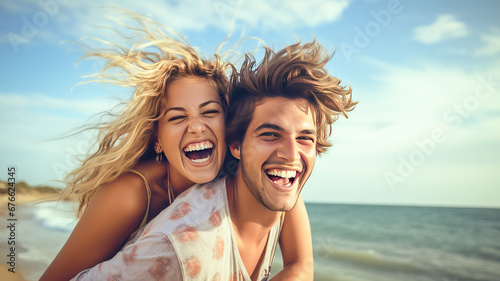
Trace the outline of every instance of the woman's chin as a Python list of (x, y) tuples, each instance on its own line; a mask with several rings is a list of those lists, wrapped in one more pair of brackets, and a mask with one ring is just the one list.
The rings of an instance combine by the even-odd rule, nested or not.
[(216, 177), (218, 173), (211, 172), (209, 173), (200, 173), (195, 176), (191, 177), (190, 179), (193, 183), (198, 184), (202, 184), (207, 183), (211, 181)]
[(200, 184), (207, 183), (213, 180), (217, 176), (222, 165), (218, 159), (214, 154), (209, 160), (203, 163), (198, 163), (187, 160), (184, 164), (184, 176), (188, 179), (196, 184)]

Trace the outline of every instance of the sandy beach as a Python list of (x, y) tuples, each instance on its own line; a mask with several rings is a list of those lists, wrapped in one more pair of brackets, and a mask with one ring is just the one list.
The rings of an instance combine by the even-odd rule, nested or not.
[[(7, 262), (6, 258), (2, 258), (6, 261), (0, 265), (0, 280), (13, 281), (27, 281), (30, 279), (26, 279), (24, 273), (29, 273), (34, 270), (46, 265), (42, 264), (28, 264), (22, 261), (19, 257), (19, 253), (25, 250), (21, 247), (16, 245), (16, 267), (14, 272), (9, 271), (10, 266), (4, 264)], [(40, 194), (20, 194), (16, 196), (16, 201), (14, 202), (16, 206), (16, 210), (32, 205), (32, 202), (45, 198), (46, 195)], [(7, 204), (9, 201), (6, 195), (0, 195), (0, 206), (5, 206), (5, 208), (1, 208), (0, 215), (1, 220), (7, 223), (7, 215), (8, 211), (7, 208)], [(7, 241), (2, 240), (1, 248), (2, 250), (2, 256), (7, 255), (4, 253), (9, 253), (10, 244), (8, 246)], [(8, 233), (4, 235), (2, 231), (3, 236), (7, 235)], [(23, 269), (20, 269), (21, 265)]]
[[(48, 265), (47, 262), (32, 261), (25, 259), (28, 252), (25, 241), (25, 237), (39, 234), (27, 225), (32, 222), (32, 218), (26, 215), (26, 211), (36, 207), (35, 203), (54, 195), (54, 191), (40, 190), (30, 187), (16, 188), (15, 200), (12, 200), (13, 197), (9, 196), (7, 191), (8, 185), (4, 182), (0, 182), (0, 218), (5, 226), (0, 231), (0, 246), (3, 258), (0, 267), (0, 280), (13, 281), (25, 281), (37, 280)], [(8, 271), (11, 267), (8, 263), (6, 255), (9, 253), (12, 246), (15, 246), (15, 267), (14, 272)], [(15, 222), (15, 232), (11, 232), (8, 227), (12, 218), (17, 219)], [(15, 240), (15, 245), (9, 244), (7, 239), (12, 236)], [(9, 207), (14, 207), (13, 212), (13, 216), (9, 216)], [(9, 205), (10, 202), (14, 205)]]
[(32, 204), (41, 200), (46, 199), (50, 197), (55, 195), (58, 189), (44, 186), (45, 187), (32, 187), (27, 184), (23, 182), (17, 183), (15, 185), (15, 190), (14, 201), (10, 201), (11, 196), (8, 195), (9, 190), (9, 186), (6, 182), (0, 181), (0, 206), (6, 206), (4, 207), (0, 207), (0, 215), (5, 216), (8, 211), (7, 206), (8, 203), (11, 202), (17, 206), (21, 206), (25, 204)]
[[(21, 206), (26, 205), (30, 206), (39, 201), (47, 198), (51, 195), (50, 194), (42, 193), (35, 191), (32, 192), (16, 194), (15, 200), (13, 203), (17, 206)], [(5, 217), (8, 211), (7, 206), (8, 202), (10, 202), (7, 195), (1, 193), (0, 198), (0, 206), (5, 206), (5, 208), (0, 208), (0, 215)]]
[(4, 265), (0, 265), (0, 280), (13, 281), (27, 281), (27, 279), (25, 279), (22, 273), (15, 271), (17, 272), (13, 273), (8, 271), (9, 267), (10, 266)]

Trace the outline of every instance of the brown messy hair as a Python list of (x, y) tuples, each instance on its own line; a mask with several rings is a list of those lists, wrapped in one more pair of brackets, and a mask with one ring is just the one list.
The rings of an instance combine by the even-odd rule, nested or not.
[(212, 60), (202, 59), (194, 48), (183, 38), (172, 32), (166, 33), (163, 26), (145, 17), (132, 13), (126, 13), (139, 26), (120, 25), (133, 32), (134, 36), (126, 36), (121, 33), (121, 45), (109, 41), (93, 38), (106, 47), (97, 49), (90, 47), (84, 57), (102, 61), (104, 65), (101, 72), (88, 76), (92, 79), (84, 83), (95, 82), (134, 88), (134, 94), (119, 113), (106, 112), (107, 120), (87, 127), (83, 130), (96, 130), (95, 151), (88, 153), (77, 168), (69, 173), (65, 179), (66, 188), (61, 195), (61, 199), (77, 196), (79, 202), (78, 215), (81, 215), (85, 207), (96, 192), (105, 184), (111, 182), (139, 162), (154, 159), (155, 154), (153, 146), (157, 136), (157, 123), (164, 112), (163, 107), (167, 88), (173, 81), (190, 76), (206, 78), (209, 83), (217, 89), (224, 111), (227, 112), (227, 100), (229, 85), (226, 73), (230, 66), (216, 54)]
[(331, 135), (331, 127), (341, 113), (347, 118), (347, 112), (353, 110), (357, 102), (352, 101), (352, 89), (341, 86), (338, 78), (331, 76), (325, 68), (326, 63), (332, 58), (323, 46), (314, 40), (310, 43), (301, 44), (300, 41), (285, 48), (278, 52), (274, 52), (271, 48), (265, 46), (265, 52), (263, 60), (258, 64), (253, 56), (247, 54), (239, 71), (233, 70), (231, 77), (230, 108), (226, 130), (226, 142), (230, 144), (243, 141), (247, 129), (253, 117), (254, 109), (265, 97), (283, 97), (291, 99), (302, 98), (308, 101), (315, 108), (317, 135), (317, 153), (320, 154), (326, 151), (331, 145), (327, 138)]

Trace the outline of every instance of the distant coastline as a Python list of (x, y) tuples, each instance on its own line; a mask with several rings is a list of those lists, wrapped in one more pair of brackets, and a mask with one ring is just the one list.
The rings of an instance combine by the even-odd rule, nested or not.
[(325, 202), (305, 201), (306, 206), (310, 204), (313, 205), (330, 205), (349, 206), (384, 207), (392, 208), (390, 207), (398, 208), (402, 207), (413, 208), (438, 208), (461, 209), (500, 209), (500, 205), (498, 206), (492, 206), (484, 205), (486, 206), (476, 205), (464, 205), (442, 204), (441, 205), (435, 204), (404, 204), (384, 203), (362, 202), (359, 203), (355, 202)]
[[(39, 200), (50, 198), (56, 196), (62, 189), (48, 186), (32, 186), (23, 181), (15, 182), (15, 201), (12, 203), (19, 204), (23, 204), (33, 202)], [(0, 205), (5, 206), (9, 200), (9, 185), (7, 182), (0, 180)], [(0, 212), (4, 212), (3, 208)]]
[[(16, 182), (14, 186), (15, 187), (14, 201), (8, 199), (12, 197), (8, 192), (12, 192), (8, 183), (4, 181), (0, 180), (0, 206), (3, 206), (0, 210), (0, 216), (3, 217), (7, 215), (7, 205), (9, 202), (15, 204), (16, 211), (19, 210), (18, 206), (27, 204), (56, 196), (62, 189), (48, 186), (32, 186), (23, 181)], [(23, 273), (28, 273), (33, 269), (29, 269), (33, 263), (29, 262), (26, 262), (23, 270), (16, 269), (15, 273), (8, 272), (8, 265), (0, 265), (0, 280), (24, 281), (29, 280)], [(18, 248), (22, 250), (22, 247)]]
[[(38, 192), (40, 193), (53, 194), (57, 193), (62, 189), (44, 185), (32, 186), (27, 183), (25, 181), (15, 182), (16, 192), (23, 193)], [(7, 182), (0, 180), (0, 195), (2, 195), (7, 194), (7, 190), (9, 186)]]

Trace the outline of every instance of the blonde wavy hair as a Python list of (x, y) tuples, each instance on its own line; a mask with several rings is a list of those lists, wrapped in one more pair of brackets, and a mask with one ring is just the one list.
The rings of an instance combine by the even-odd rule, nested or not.
[(212, 60), (202, 59), (183, 37), (173, 32), (165, 33), (166, 28), (155, 22), (140, 15), (128, 13), (138, 26), (127, 25), (117, 21), (120, 25), (133, 32), (134, 36), (126, 36), (118, 31), (122, 40), (122, 46), (99, 38), (92, 38), (105, 45), (104, 48), (94, 49), (90, 48), (81, 59), (96, 59), (105, 61), (102, 70), (95, 74), (87, 76), (90, 80), (82, 83), (96, 82), (134, 88), (133, 96), (119, 113), (105, 112), (102, 116), (112, 116), (111, 121), (102, 121), (95, 125), (86, 126), (83, 130), (97, 130), (97, 137), (93, 146), (95, 152), (90, 152), (81, 160), (81, 165), (69, 173), (65, 179), (66, 187), (60, 195), (60, 199), (77, 198), (79, 202), (77, 216), (81, 216), (90, 199), (105, 184), (111, 182), (140, 161), (154, 159), (155, 153), (153, 147), (156, 138), (157, 122), (163, 113), (162, 105), (166, 95), (166, 87), (173, 81), (188, 76), (205, 77), (218, 91), (225, 113), (227, 112), (227, 99), (229, 83), (225, 72), (231, 67), (216, 54)]

